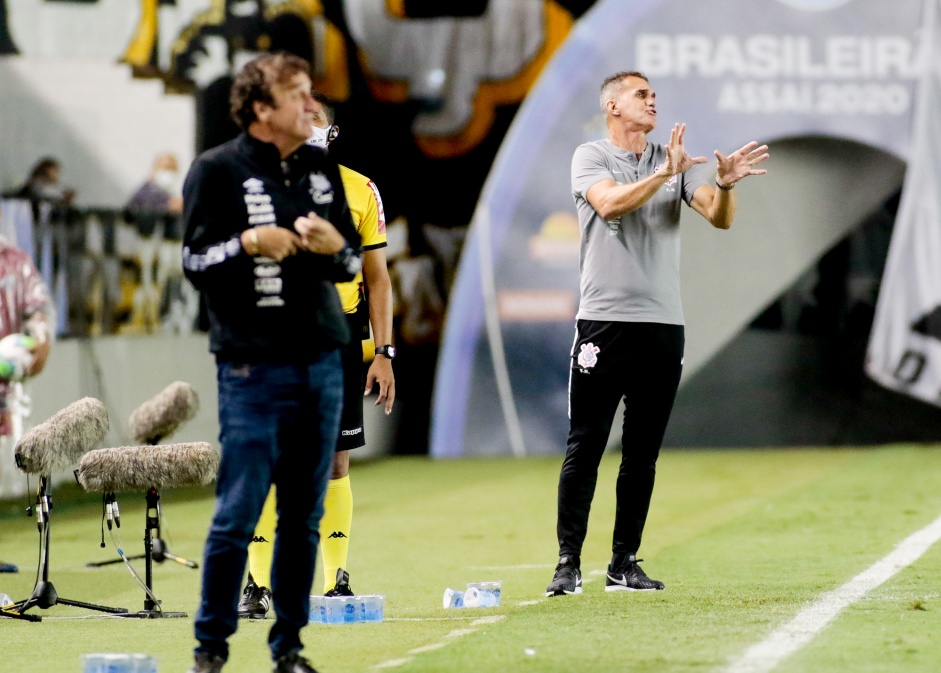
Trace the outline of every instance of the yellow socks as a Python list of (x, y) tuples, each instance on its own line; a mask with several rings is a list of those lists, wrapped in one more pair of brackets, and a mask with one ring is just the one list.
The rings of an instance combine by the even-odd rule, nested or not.
[[(343, 478), (329, 481), (324, 504), (324, 514), (320, 526), (321, 544), (324, 568), (324, 593), (334, 588), (338, 568), (346, 568), (352, 519), (353, 499), (349, 475)], [(249, 570), (255, 583), (261, 587), (270, 588), (270, 578), (277, 521), (275, 487), (271, 488), (255, 530), (253, 542), (248, 547)]]
[(329, 480), (324, 505), (324, 515), (320, 524), (321, 544), (324, 568), (324, 593), (334, 588), (338, 568), (348, 569), (347, 564), (353, 505), (353, 499), (349, 474), (341, 479)]
[(271, 589), (271, 582), (270, 578), (277, 521), (276, 498), (276, 489), (272, 487), (265, 502), (262, 512), (256, 526), (253, 541), (248, 548), (248, 554), (249, 570), (256, 585)]

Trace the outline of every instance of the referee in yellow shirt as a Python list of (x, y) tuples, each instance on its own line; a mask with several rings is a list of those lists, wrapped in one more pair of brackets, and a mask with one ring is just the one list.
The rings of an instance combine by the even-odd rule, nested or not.
[[(338, 440), (332, 475), (327, 488), (320, 531), (324, 568), (324, 593), (330, 596), (353, 595), (346, 569), (352, 519), (353, 499), (349, 473), (349, 451), (365, 444), (363, 421), (363, 394), (369, 394), (377, 383), (379, 392), (375, 405), (384, 405), (386, 415), (391, 413), (395, 396), (395, 385), (392, 364), (395, 354), (392, 338), (392, 290), (384, 249), (387, 245), (383, 205), (376, 185), (366, 177), (340, 165), (341, 178), (354, 223), (362, 240), (362, 273), (351, 282), (336, 285), (353, 337), (343, 355), (345, 394), (340, 436)], [(273, 488), (266, 502), (249, 548), (249, 578), (238, 607), (239, 617), (260, 619), (266, 617), (271, 602), (270, 573), (277, 520), (275, 494)], [(309, 144), (325, 148), (337, 136), (339, 129), (334, 123), (335, 111), (329, 99), (315, 90), (312, 95), (316, 102), (315, 119)], [(362, 373), (364, 357), (362, 340), (368, 339), (371, 324), (375, 354), (364, 383)]]

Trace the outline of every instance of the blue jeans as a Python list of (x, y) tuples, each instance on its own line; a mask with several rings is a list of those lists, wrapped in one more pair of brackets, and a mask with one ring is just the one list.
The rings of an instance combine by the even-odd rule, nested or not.
[(196, 651), (228, 658), (227, 638), (237, 630), (237, 604), (247, 557), (247, 548), (272, 483), (277, 487), (278, 534), (275, 541), (271, 583), (276, 620), (268, 636), (273, 659), (302, 648), (299, 632), (307, 623), (324, 497), (338, 435), (343, 395), (343, 378), (339, 350), (323, 352), (310, 364), (257, 364), (218, 362), (219, 417), (222, 452), (216, 491), (216, 509), (205, 546), (201, 602), (195, 622)]

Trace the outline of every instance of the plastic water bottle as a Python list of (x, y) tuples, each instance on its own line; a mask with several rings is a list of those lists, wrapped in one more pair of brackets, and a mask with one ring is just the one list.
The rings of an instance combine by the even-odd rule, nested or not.
[[(492, 607), (499, 606), (501, 602), (501, 597), (502, 581), (492, 581), (490, 582), (476, 582), (467, 584), (467, 592), (465, 592), (465, 605), (468, 607)], [(467, 599), (472, 590), (477, 590), (472, 599)]]
[(155, 657), (146, 654), (130, 653), (96, 653), (81, 656), (83, 673), (157, 673), (157, 661)]
[(343, 598), (343, 623), (355, 623), (360, 621), (360, 617), (361, 609), (359, 609), (359, 599), (355, 596), (347, 596)]
[(0, 593), (0, 607), (14, 604), (10, 596), (4, 593)]
[(325, 597), (321, 595), (313, 595), (309, 597), (309, 623), (323, 623), (325, 612), (325, 604), (324, 606)]
[(378, 623), (383, 621), (385, 596), (381, 595), (363, 595), (358, 597), (361, 610), (361, 621), (364, 622)]
[(323, 623), (330, 624), (342, 624), (344, 621), (344, 615), (346, 602), (345, 597), (324, 597)]
[(465, 604), (464, 600), (465, 596), (465, 592), (457, 589), (447, 588), (444, 593), (442, 602), (445, 609), (460, 608), (464, 608)]

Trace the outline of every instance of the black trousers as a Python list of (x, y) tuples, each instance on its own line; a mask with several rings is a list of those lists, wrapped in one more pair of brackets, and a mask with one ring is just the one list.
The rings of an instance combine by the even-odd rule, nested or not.
[(616, 510), (612, 548), (614, 554), (635, 554), (639, 549), (655, 481), (656, 463), (681, 376), (685, 334), (683, 325), (577, 320), (576, 339), (572, 352), (569, 391), (570, 430), (559, 482), (557, 532), (561, 556), (581, 554), (596, 484), (599, 464), (604, 452), (619, 401), (624, 398), (625, 406), (622, 433), (622, 455), (616, 487)]

